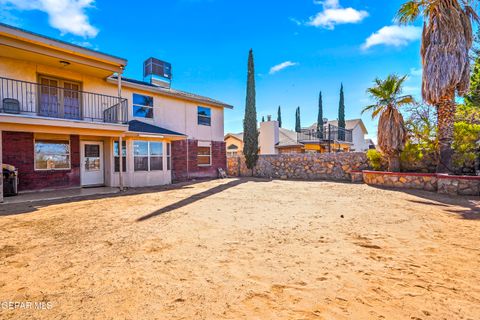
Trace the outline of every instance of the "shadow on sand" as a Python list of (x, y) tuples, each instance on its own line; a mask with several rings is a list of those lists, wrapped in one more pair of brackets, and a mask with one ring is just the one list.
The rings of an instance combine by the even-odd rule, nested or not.
[(183, 207), (224, 191), (242, 184), (249, 182), (265, 182), (272, 181), (267, 179), (245, 178), (238, 178), (240, 179), (233, 180), (227, 183), (225, 183), (204, 191), (190, 196), (186, 198), (172, 204), (164, 207), (147, 215), (141, 217), (136, 220), (137, 222), (141, 222), (157, 216)]
[(474, 220), (480, 220), (480, 196), (454, 196), (436, 193), (427, 191), (410, 189), (390, 188), (385, 188), (377, 186), (370, 186), (378, 189), (387, 190), (392, 190), (412, 195), (422, 199), (410, 199), (407, 201), (414, 203), (438, 207), (442, 207), (445, 211), (456, 215), (463, 219)]
[(55, 205), (102, 199), (123, 197), (141, 194), (145, 194), (163, 192), (171, 190), (178, 190), (194, 188), (194, 185), (208, 181), (204, 179), (205, 180), (199, 180), (176, 183), (169, 185), (154, 187), (131, 188), (123, 192), (115, 193), (73, 197), (65, 199), (45, 200), (7, 204), (0, 204), (0, 218), (3, 216), (8, 216), (21, 214), (25, 214), (37, 211), (43, 207)]

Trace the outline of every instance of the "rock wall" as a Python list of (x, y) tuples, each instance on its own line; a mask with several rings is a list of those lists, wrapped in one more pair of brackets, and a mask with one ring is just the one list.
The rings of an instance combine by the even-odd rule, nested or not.
[(432, 191), (437, 191), (437, 178), (435, 174), (398, 173), (388, 172), (363, 171), (363, 180), (366, 184), (373, 185), (411, 189), (416, 189)]
[[(261, 155), (253, 172), (253, 176), (257, 177), (283, 179), (311, 180), (324, 180), (351, 181), (351, 171), (368, 169), (367, 159), (364, 153), (327, 153), (305, 154), (290, 154), (268, 155)], [(253, 171), (246, 168), (244, 156), (227, 157), (227, 173), (231, 176), (251, 176)]]
[(454, 195), (467, 195), (480, 196), (480, 177), (472, 176), (453, 176), (441, 174), (400, 173), (372, 171), (363, 171), (363, 180), (366, 184), (386, 187), (390, 187), (410, 189), (417, 189), (431, 191), (436, 191), (439, 193)]

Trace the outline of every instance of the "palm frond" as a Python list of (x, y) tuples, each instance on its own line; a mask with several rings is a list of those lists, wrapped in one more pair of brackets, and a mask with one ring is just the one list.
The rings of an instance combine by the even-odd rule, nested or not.
[(412, 22), (416, 20), (421, 13), (421, 8), (423, 4), (424, 1), (414, 0), (412, 0), (407, 2), (402, 5), (397, 13), (395, 20), (399, 22), (401, 24), (407, 24)]

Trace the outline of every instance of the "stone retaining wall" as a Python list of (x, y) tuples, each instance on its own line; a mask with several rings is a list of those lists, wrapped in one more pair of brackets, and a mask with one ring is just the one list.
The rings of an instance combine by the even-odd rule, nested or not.
[[(357, 170), (363, 170), (368, 168), (367, 159), (365, 153), (327, 153), (305, 154), (290, 154), (268, 155), (261, 155), (253, 172), (254, 177), (285, 179), (312, 180), (326, 180), (347, 181), (351, 180), (351, 172)], [(238, 157), (227, 157), (227, 173), (231, 176), (252, 176), (252, 171), (246, 168), (244, 156)]]
[(366, 184), (379, 186), (412, 189), (417, 189), (431, 191), (436, 191), (440, 193), (455, 195), (472, 195), (476, 196), (480, 195), (480, 177), (472, 176), (452, 176), (441, 174), (400, 173), (373, 171), (363, 171), (363, 180)]

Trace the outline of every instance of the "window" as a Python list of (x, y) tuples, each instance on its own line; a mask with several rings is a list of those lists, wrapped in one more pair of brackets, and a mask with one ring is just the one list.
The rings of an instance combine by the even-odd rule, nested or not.
[(36, 140), (34, 149), (35, 157), (35, 165), (34, 163), (35, 170), (65, 170), (70, 169), (70, 141), (40, 140)]
[(150, 156), (149, 160), (150, 166), (150, 171), (159, 170), (163, 170), (163, 143), (159, 142), (149, 142), (149, 152)]
[[(119, 153), (119, 143), (118, 141), (114, 141), (114, 170), (115, 172), (119, 172), (120, 163), (119, 158), (120, 160)], [(127, 163), (126, 160), (126, 141), (122, 141), (122, 172), (126, 172)]]
[(211, 126), (211, 110), (210, 108), (202, 107), (199, 106), (197, 110), (198, 121), (198, 125)]
[(238, 146), (233, 144), (230, 144), (227, 149), (229, 150), (227, 151), (236, 151), (238, 150)]
[(211, 164), (211, 147), (209, 146), (200, 146), (198, 147), (197, 158), (197, 162), (199, 166), (210, 166)]
[(150, 171), (163, 170), (163, 142), (134, 141), (134, 171)]
[(133, 116), (135, 117), (148, 118), (153, 118), (153, 97), (137, 94), (133, 93)]
[(171, 170), (171, 143), (167, 143), (167, 170)]
[(144, 141), (134, 141), (134, 171), (148, 171), (148, 142)]

